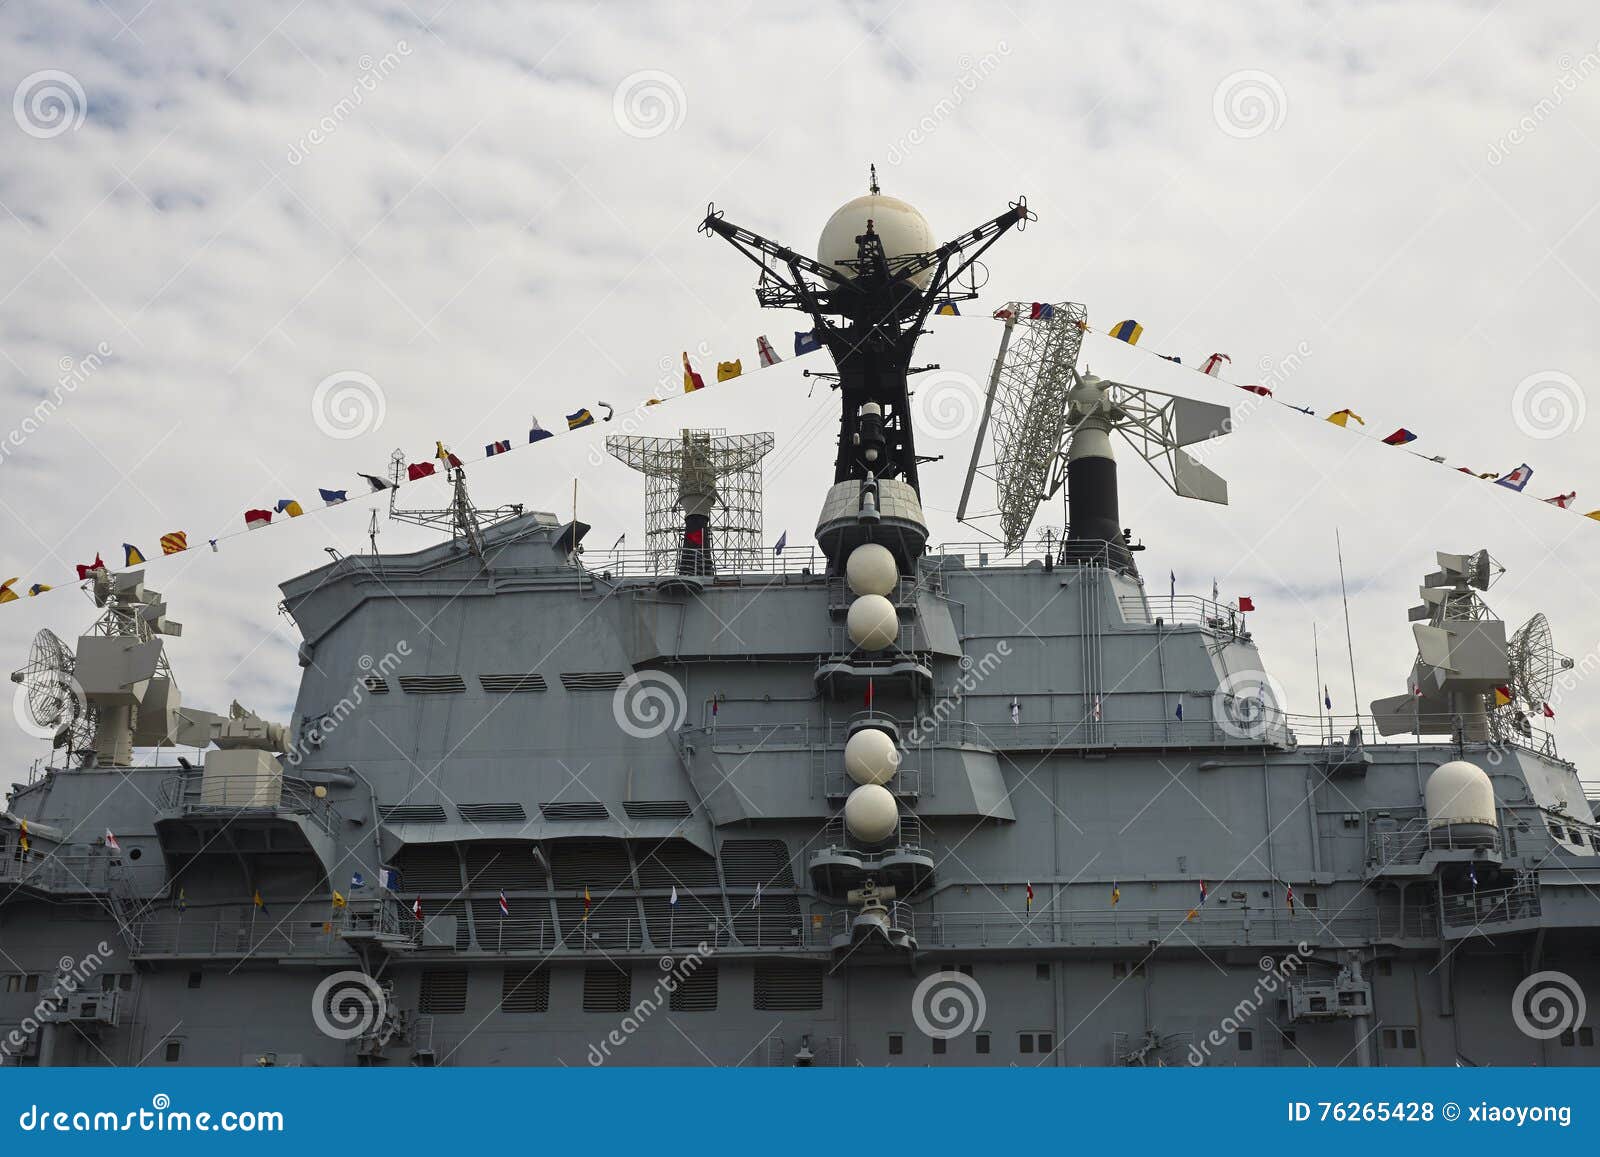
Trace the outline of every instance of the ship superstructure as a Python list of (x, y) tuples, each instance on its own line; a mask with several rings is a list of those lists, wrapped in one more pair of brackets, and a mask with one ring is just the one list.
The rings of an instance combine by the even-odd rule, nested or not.
[[(1483, 599), (1491, 559), (1442, 553), (1424, 588), (1409, 698), (1352, 721), (1294, 717), (1278, 702), (1244, 615), (1212, 598), (1148, 591), (1118, 513), (1112, 433), (1131, 441), (1180, 496), (1225, 501), (1225, 484), (1184, 449), (1227, 433), (1227, 409), (1078, 373), (1076, 344), (1023, 334), (1038, 388), (1007, 416), (1055, 405), (1042, 468), (1007, 463), (1010, 522), (1000, 544), (929, 546), (906, 383), (917, 332), (986, 246), (1030, 216), (1024, 203), (942, 247), (913, 208), (873, 191), (836, 214), (814, 260), (710, 215), (704, 223), (762, 265), (762, 304), (803, 308), (836, 360), (842, 420), (833, 482), (819, 500), (815, 545), (773, 554), (741, 547), (766, 436), (696, 431), (613, 446), (658, 485), (650, 550), (586, 551), (587, 524), (534, 511), (470, 518), (460, 477), (450, 539), (414, 553), (343, 557), (283, 584), (284, 605), (303, 637), (294, 716), (279, 726), (239, 708), (215, 716), (182, 707), (158, 646), (165, 613), (137, 575), (94, 577), (109, 622), (68, 651), (45, 643), (20, 680), (31, 689), (77, 677), (84, 696), (39, 694), (38, 713), (61, 722), (58, 764), (11, 792), (0, 833), (0, 933), (8, 974), (0, 1002), (0, 1044), (11, 1062), (37, 1064), (1560, 1064), (1597, 1060), (1587, 1022), (1541, 1037), (1517, 1011), (1527, 978), (1554, 970), (1592, 987), (1599, 832), (1574, 768), (1498, 687), (1533, 688), (1554, 660), (1534, 630), (1514, 644)], [(1016, 520), (1064, 484), (1071, 521), (1056, 534), (1018, 537)], [(41, 995), (93, 955), (93, 975), (43, 1014)], [(742, 502), (720, 501), (723, 479), (743, 471)]]

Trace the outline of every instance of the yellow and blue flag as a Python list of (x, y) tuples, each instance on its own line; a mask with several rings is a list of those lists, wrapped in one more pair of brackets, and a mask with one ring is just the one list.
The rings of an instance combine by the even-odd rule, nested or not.
[(720, 383), (742, 375), (742, 358), (729, 362), (719, 362), (717, 366), (717, 379)]
[(11, 578), (0, 584), (0, 604), (8, 603), (12, 601), (17, 601), (20, 597), (15, 591), (11, 589), (13, 584), (19, 581), (20, 576)]
[(566, 416), (569, 430), (574, 430), (594, 424), (593, 414), (586, 408), (580, 408), (579, 410)]
[(130, 567), (145, 563), (146, 559), (142, 552), (138, 548), (132, 544), (124, 543), (123, 547), (125, 554), (125, 566)]
[(1110, 331), (1110, 336), (1126, 342), (1131, 345), (1136, 345), (1143, 332), (1143, 327), (1135, 320), (1125, 320), (1116, 324)]
[(1327, 416), (1326, 421), (1341, 427), (1347, 427), (1348, 421), (1353, 420), (1361, 425), (1365, 425), (1365, 421), (1360, 415), (1349, 409), (1342, 409)]

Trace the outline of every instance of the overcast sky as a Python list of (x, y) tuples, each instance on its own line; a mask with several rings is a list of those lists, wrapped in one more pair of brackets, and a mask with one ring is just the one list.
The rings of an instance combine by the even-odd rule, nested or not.
[[(0, 12), (0, 240), (0, 578), (61, 583), (98, 551), (115, 566), (127, 541), (158, 557), (160, 535), (182, 528), (198, 550), (147, 568), (187, 629), (169, 648), (187, 703), (223, 710), (231, 698), (286, 718), (298, 680), (294, 624), (277, 612), (278, 582), (364, 544), (368, 503), (353, 503), (205, 550), (205, 538), (242, 528), (242, 511), (290, 496), (314, 509), (318, 486), (360, 491), (356, 471), (382, 472), (396, 446), (423, 460), (439, 437), (470, 453), (601, 398), (624, 410), (677, 374), (679, 351), (754, 364), (757, 333), (788, 355), (800, 317), (757, 308), (750, 265), (694, 228), (712, 200), (734, 220), (808, 251), (833, 208), (864, 190), (869, 162), (947, 238), (1028, 197), (1039, 221), (992, 249), (983, 299), (923, 340), (923, 452), (947, 455), (921, 476), (936, 541), (975, 539), (953, 521), (973, 423), (932, 416), (974, 406), (1000, 335), (986, 314), (1008, 299), (1084, 302), (1096, 327), (1133, 317), (1146, 327), (1137, 351), (1091, 334), (1083, 358), (1097, 374), (1237, 406), (1251, 396), (1146, 355), (1229, 353), (1237, 381), (1272, 380), (1279, 398), (1324, 412), (1351, 406), (1379, 437), (1402, 425), (1420, 434), (1411, 449), (1480, 471), (1536, 468), (1523, 497), (1275, 406), (1253, 407), (1207, 458), (1233, 487), (1227, 508), (1179, 500), (1124, 454), (1123, 518), (1151, 548), (1139, 559), (1151, 586), (1255, 598), (1254, 634), (1296, 711), (1316, 712), (1312, 622), (1337, 711), (1352, 709), (1333, 535), (1342, 531), (1362, 700), (1403, 692), (1414, 646), (1405, 616), (1435, 550), (1489, 549), (1508, 570), (1488, 600), (1513, 626), (1542, 609), (1569, 655), (1600, 653), (1600, 524), (1536, 501), (1576, 489), (1579, 512), (1600, 508), (1595, 320), (1600, 307), (1600, 20), (1592, 3), (1327, 5), (761, 4), (708, 16), (678, 5), (258, 4), (12, 1)], [(767, 538), (807, 544), (832, 467), (833, 397), (789, 364), (652, 411), (638, 431), (662, 434), (681, 424), (778, 433), (767, 475)], [(592, 549), (642, 537), (642, 481), (593, 452), (606, 426), (474, 468), (474, 496), (566, 512), (575, 475)], [(75, 588), (0, 607), (0, 668), (18, 667), (40, 626), (73, 640), (95, 613)], [(1589, 777), (1600, 773), (1600, 685), (1558, 693), (1555, 734)], [(45, 746), (5, 724), (0, 755), (17, 781)], [(44, 421), (28, 421), (64, 371), (97, 357)], [(429, 532), (385, 522), (384, 550), (421, 546)], [(370, 410), (329, 409), (351, 382)]]

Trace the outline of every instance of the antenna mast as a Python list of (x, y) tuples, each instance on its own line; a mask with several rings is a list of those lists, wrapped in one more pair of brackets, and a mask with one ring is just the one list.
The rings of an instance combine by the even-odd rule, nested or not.
[[(460, 466), (446, 466), (445, 476), (452, 486), (450, 505), (443, 509), (403, 509), (397, 506), (398, 487), (406, 471), (405, 453), (397, 448), (391, 456), (391, 476), (395, 486), (389, 490), (389, 517), (394, 520), (443, 529), (464, 542), (469, 552), (481, 559), (483, 555), (482, 527), (522, 514), (522, 503), (508, 504), (488, 509), (474, 506), (467, 488), (465, 470)], [(376, 512), (371, 532), (374, 554), (376, 554)]]

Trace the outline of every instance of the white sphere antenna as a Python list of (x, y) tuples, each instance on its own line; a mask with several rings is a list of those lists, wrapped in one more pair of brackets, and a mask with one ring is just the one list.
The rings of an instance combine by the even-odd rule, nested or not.
[[(834, 212), (824, 227), (818, 244), (817, 255), (820, 261), (837, 269), (846, 276), (853, 276), (841, 262), (856, 260), (858, 254), (857, 237), (865, 233), (869, 223), (880, 239), (886, 257), (892, 262), (895, 258), (934, 251), (938, 244), (926, 219), (915, 207), (900, 199), (879, 193), (874, 170), (871, 192), (851, 200)], [(920, 289), (926, 289), (934, 273), (931, 268), (912, 276), (909, 280)]]

